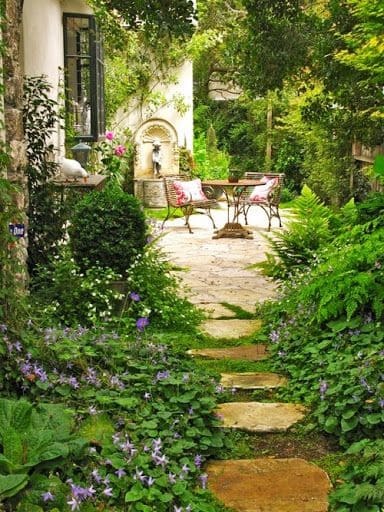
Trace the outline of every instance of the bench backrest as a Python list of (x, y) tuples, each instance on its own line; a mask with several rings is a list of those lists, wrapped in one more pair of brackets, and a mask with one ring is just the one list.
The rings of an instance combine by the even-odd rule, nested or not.
[(164, 186), (166, 199), (168, 204), (173, 207), (180, 206), (179, 199), (175, 188), (173, 184), (175, 180), (180, 181), (189, 181), (191, 177), (184, 175), (168, 175), (163, 177)]

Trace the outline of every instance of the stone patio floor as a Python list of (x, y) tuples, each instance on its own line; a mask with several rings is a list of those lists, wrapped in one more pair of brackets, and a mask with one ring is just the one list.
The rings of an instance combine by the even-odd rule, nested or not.
[[(177, 272), (184, 284), (185, 295), (193, 303), (207, 312), (209, 317), (201, 326), (202, 332), (223, 342), (240, 339), (256, 331), (260, 324), (258, 320), (239, 320), (227, 304), (231, 304), (253, 314), (257, 303), (277, 297), (275, 284), (265, 277), (254, 265), (264, 260), (268, 245), (268, 237), (272, 235), (278, 220), (273, 219), (271, 234), (266, 230), (267, 218), (260, 208), (251, 208), (249, 215), (249, 226), (254, 239), (223, 238), (212, 239), (214, 232), (209, 218), (201, 213), (191, 216), (190, 223), (194, 233), (190, 235), (182, 219), (171, 220), (167, 222), (159, 244), (172, 262), (179, 268)], [(280, 459), (267, 457), (249, 460), (211, 461), (206, 468), (209, 488), (223, 504), (239, 512), (327, 512), (328, 506), (329, 478), (324, 471), (303, 459), (293, 458)], [(219, 405), (217, 411), (223, 420), (223, 428), (234, 428), (247, 431), (266, 432), (286, 430), (305, 416), (306, 409), (299, 404), (251, 402), (232, 402)], [(191, 356), (218, 359), (260, 360), (269, 357), (266, 345), (246, 345), (227, 347), (194, 349), (189, 351)], [(270, 389), (274, 386), (284, 385), (286, 378), (275, 374), (222, 374), (223, 385), (244, 389)], [(212, 212), (218, 227), (222, 227), (226, 221), (227, 213), (224, 206)], [(282, 211), (283, 226), (285, 216)]]

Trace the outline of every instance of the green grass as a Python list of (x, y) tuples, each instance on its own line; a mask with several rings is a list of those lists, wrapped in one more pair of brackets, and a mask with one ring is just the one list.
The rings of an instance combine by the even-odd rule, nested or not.
[[(167, 214), (167, 208), (145, 208), (144, 210), (146, 217), (159, 220), (164, 220)], [(173, 212), (170, 218), (179, 218), (183, 217), (183, 213), (178, 209), (174, 212)]]
[(219, 319), (231, 318), (242, 319), (242, 320), (247, 319), (255, 319), (257, 318), (256, 313), (252, 313), (246, 310), (245, 310), (239, 306), (224, 302), (220, 303), (220, 304), (230, 311), (235, 314), (234, 318), (233, 315), (228, 317), (224, 316), (219, 317)]
[(212, 359), (195, 358), (196, 364), (202, 367), (211, 372), (220, 373), (233, 373), (256, 372), (271, 372), (271, 364), (268, 359), (260, 361), (251, 361), (227, 359), (223, 359), (217, 360)]

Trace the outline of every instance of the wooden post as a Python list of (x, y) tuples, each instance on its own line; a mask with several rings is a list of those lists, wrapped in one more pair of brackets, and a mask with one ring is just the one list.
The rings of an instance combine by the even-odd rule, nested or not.
[(273, 109), (272, 102), (271, 98), (268, 98), (267, 113), (267, 127), (266, 125), (267, 133), (266, 152), (265, 163), (265, 167), (267, 171), (271, 171), (272, 157), (272, 139), (273, 117)]

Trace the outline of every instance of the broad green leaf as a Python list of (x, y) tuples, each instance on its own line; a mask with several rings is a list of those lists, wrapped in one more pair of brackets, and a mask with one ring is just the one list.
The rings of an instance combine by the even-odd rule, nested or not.
[(139, 485), (135, 486), (129, 491), (125, 494), (125, 502), (134, 502), (139, 501), (142, 499), (145, 494), (145, 490), (140, 487)]
[(16, 465), (23, 464), (25, 461), (27, 448), (20, 435), (15, 429), (9, 426), (8, 431), (4, 432), (2, 437), (3, 453), (4, 457), (10, 461), (11, 463)]
[(355, 489), (347, 487), (348, 488), (343, 487), (337, 490), (336, 489), (335, 495), (339, 501), (349, 504), (356, 504), (359, 499)]
[(326, 419), (324, 426), (325, 431), (329, 433), (334, 433), (338, 426), (338, 422), (337, 418), (331, 416)]
[(369, 424), (374, 425), (378, 424), (382, 422), (382, 414), (380, 413), (372, 413), (374, 414), (369, 414), (364, 417)]
[(106, 415), (102, 414), (102, 415), (91, 416), (83, 422), (79, 432), (79, 435), (83, 437), (88, 441), (94, 443), (100, 443), (105, 439), (112, 436), (115, 430), (112, 422)]
[(358, 425), (359, 421), (358, 417), (353, 417), (346, 420), (347, 419), (342, 418), (341, 422), (341, 426), (342, 432), (347, 432), (352, 430)]
[(13, 406), (12, 419), (12, 425), (14, 429), (20, 432), (23, 432), (28, 429), (31, 421), (32, 409), (32, 405), (24, 400), (20, 400), (15, 402)]
[(19, 492), (23, 488), (27, 485), (28, 481), (28, 474), (15, 474), (13, 475), (0, 475), (0, 500), (13, 496)]
[(346, 420), (352, 418), (356, 413), (357, 412), (356, 409), (349, 409), (345, 411), (344, 411), (342, 415), (342, 418)]
[(14, 465), (2, 454), (0, 454), (0, 472), (3, 473), (11, 473), (14, 467)]
[(373, 167), (374, 173), (378, 176), (383, 177), (384, 175), (384, 155), (380, 154), (377, 154), (374, 160)]
[(133, 397), (122, 397), (124, 398), (119, 398), (115, 400), (114, 399), (115, 403), (127, 409), (131, 409), (136, 407), (137, 406), (139, 402), (137, 398)]
[(178, 496), (183, 495), (186, 489), (186, 483), (184, 482), (178, 482), (172, 486), (172, 491), (174, 495)]

